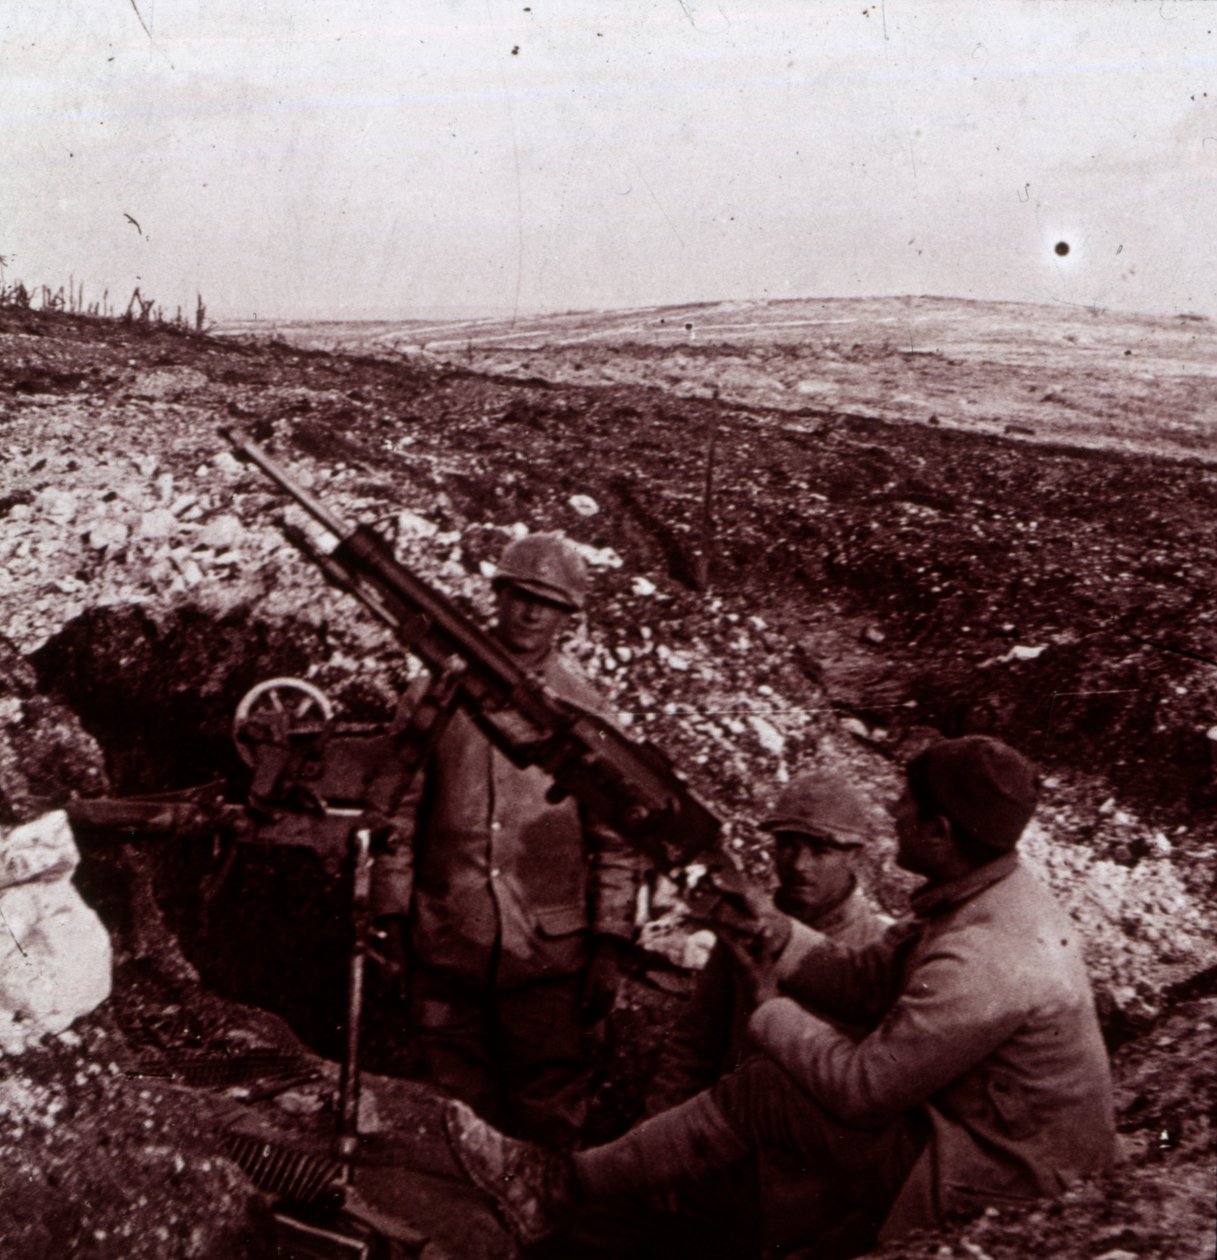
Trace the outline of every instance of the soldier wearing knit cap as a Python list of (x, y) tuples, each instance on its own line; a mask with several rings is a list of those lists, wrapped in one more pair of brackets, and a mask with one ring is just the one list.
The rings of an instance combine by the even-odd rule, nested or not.
[[(737, 951), (743, 966), (751, 957), (757, 1001), (748, 1029), (758, 1053), (711, 1087), (606, 1145), (561, 1158), (506, 1139), (455, 1106), (446, 1118), (452, 1148), (471, 1180), (493, 1194), (503, 1215), (523, 1237), (543, 1235), (572, 1203), (614, 1201), (703, 1180), (767, 1150), (784, 1151), (833, 1184), (854, 1209), (831, 1243), (819, 1238), (825, 1254), (855, 1254), (912, 1230), (986, 1208), (1059, 1195), (1072, 1182), (1107, 1168), (1116, 1151), (1110, 1070), (1075, 925), (1018, 857), (1017, 843), (1037, 804), (1037, 772), (1022, 755), (992, 737), (971, 736), (932, 745), (907, 766), (906, 789), (894, 810), (900, 865), (925, 877), (909, 917), (867, 948), (842, 949), (811, 928), (788, 918), (776, 951)], [(841, 1023), (866, 1029), (861, 1037), (842, 1030)]]

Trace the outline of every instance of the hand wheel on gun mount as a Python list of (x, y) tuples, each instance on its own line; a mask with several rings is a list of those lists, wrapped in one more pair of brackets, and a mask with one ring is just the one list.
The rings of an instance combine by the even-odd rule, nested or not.
[(259, 683), (246, 693), (238, 704), (233, 723), (233, 739), (241, 759), (252, 768), (257, 762), (256, 744), (282, 744), (309, 741), (323, 743), (332, 729), (334, 714), (332, 703), (323, 691), (307, 681), (292, 677), (277, 677)]

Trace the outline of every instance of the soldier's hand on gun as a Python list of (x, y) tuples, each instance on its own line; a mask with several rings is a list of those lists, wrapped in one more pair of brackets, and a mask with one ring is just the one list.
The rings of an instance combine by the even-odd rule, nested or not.
[(730, 951), (757, 1004), (778, 993), (776, 962), (789, 940), (792, 929), (789, 919), (775, 907), (770, 896), (735, 867), (729, 867), (707, 875), (690, 891), (689, 900), (692, 921), (712, 930), (726, 949)]
[(766, 938), (760, 938), (750, 946), (723, 936), (719, 938), (732, 955), (737, 972), (748, 992), (754, 1007), (780, 994), (777, 972), (777, 958), (780, 951), (771, 949)]
[(750, 880), (740, 871), (732, 867), (705, 873), (686, 892), (692, 921), (713, 931), (722, 940), (735, 942), (751, 951), (763, 947), (775, 957), (784, 949), (792, 930), (788, 918), (775, 907), (769, 894)]
[(788, 918), (777, 910), (768, 894), (750, 883), (731, 896), (731, 912), (722, 915), (715, 930), (719, 939), (732, 954), (738, 971), (750, 990), (755, 1006), (778, 994), (777, 960), (789, 940), (792, 930)]

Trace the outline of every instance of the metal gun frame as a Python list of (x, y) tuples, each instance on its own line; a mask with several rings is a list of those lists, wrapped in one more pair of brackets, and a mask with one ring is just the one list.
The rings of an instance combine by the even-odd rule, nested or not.
[(695, 794), (659, 748), (630, 738), (606, 719), (559, 699), (445, 597), (397, 560), (389, 543), (369, 525), (350, 527), (300, 485), (257, 443), (237, 429), (221, 431), (239, 455), (259, 468), (335, 540), (328, 552), (302, 531), (285, 526), (288, 536), (334, 585), (355, 596), (437, 675), (449, 671), (457, 659), (456, 698), (500, 750), (518, 766), (539, 766), (553, 777), (555, 799), (572, 794), (589, 812), (646, 852), (662, 869), (672, 869), (718, 849), (722, 822)]

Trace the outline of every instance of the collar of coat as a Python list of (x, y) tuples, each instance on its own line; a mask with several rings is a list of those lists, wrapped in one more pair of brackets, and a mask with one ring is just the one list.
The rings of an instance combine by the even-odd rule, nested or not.
[(913, 911), (918, 918), (931, 918), (941, 915), (965, 902), (1010, 875), (1018, 864), (1018, 854), (1010, 852), (955, 879), (942, 884), (925, 887), (913, 895), (910, 900)]

